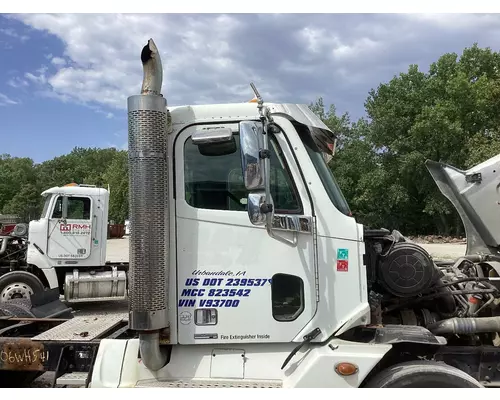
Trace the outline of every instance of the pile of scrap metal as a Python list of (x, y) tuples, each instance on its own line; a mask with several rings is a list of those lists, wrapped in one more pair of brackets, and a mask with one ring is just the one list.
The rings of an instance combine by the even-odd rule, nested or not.
[(26, 265), (28, 237), (28, 224), (18, 223), (16, 224), (0, 224), (0, 267), (10, 267), (11, 270), (17, 269), (17, 267)]
[[(29, 339), (34, 335), (49, 329), (62, 322), (73, 318), (73, 310), (65, 305), (60, 299), (58, 288), (38, 293), (32, 295), (30, 300), (18, 299), (0, 302), (0, 387), (6, 388), (23, 387), (44, 373), (42, 362), (44, 348), (33, 348), (33, 341)], [(23, 336), (27, 339), (20, 340)]]

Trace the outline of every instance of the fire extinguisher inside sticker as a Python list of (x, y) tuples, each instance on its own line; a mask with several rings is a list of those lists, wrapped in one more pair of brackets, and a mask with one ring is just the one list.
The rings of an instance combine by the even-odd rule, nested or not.
[(340, 260), (348, 260), (348, 249), (340, 249), (340, 247), (337, 251), (337, 259)]

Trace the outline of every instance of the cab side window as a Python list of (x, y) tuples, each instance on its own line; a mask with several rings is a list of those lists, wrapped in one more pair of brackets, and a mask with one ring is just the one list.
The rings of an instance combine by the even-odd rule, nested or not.
[[(188, 204), (195, 208), (219, 210), (240, 211), (246, 211), (247, 192), (244, 185), (243, 180), (239, 147), (239, 134), (234, 134), (236, 149), (232, 154), (218, 155), (202, 155), (197, 147), (189, 138), (184, 145), (185, 200)], [(276, 213), (283, 214), (302, 214), (302, 206), (283, 154), (274, 135), (270, 135), (269, 145), (271, 153), (270, 184)]]
[[(91, 202), (90, 198), (84, 197), (68, 197), (67, 215), (67, 219), (90, 220)], [(59, 196), (57, 199), (52, 216), (52, 218), (57, 219), (62, 218), (63, 202), (63, 197)]]

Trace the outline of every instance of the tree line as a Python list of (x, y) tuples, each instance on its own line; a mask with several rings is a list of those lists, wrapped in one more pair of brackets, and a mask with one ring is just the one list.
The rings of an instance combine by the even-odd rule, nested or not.
[(19, 158), (6, 155), (0, 155), (0, 214), (16, 214), (25, 222), (39, 218), (43, 205), (42, 191), (55, 186), (60, 186), (70, 183), (89, 184), (107, 188), (109, 184), (110, 192), (109, 220), (113, 220), (117, 223), (123, 223), (128, 216), (128, 167), (127, 152), (114, 149), (82, 148), (76, 147), (68, 154), (37, 164), (31, 158)]
[[(359, 222), (369, 226), (396, 229), (410, 235), (422, 234), (463, 235), (463, 227), (458, 215), (446, 198), (442, 196), (424, 165), (426, 159), (442, 161), (464, 170), (500, 152), (500, 53), (474, 45), (459, 54), (445, 53), (424, 72), (415, 65), (410, 65), (407, 71), (369, 91), (364, 104), (366, 115), (354, 122), (348, 112), (339, 115), (334, 104), (326, 106), (321, 98), (310, 104), (311, 108), (340, 138), (336, 154), (329, 164)], [(38, 164), (27, 158), (15, 158), (8, 155), (0, 156), (0, 212), (17, 214), (26, 220), (38, 217), (42, 205), (40, 193), (47, 188), (72, 182), (111, 187), (109, 219), (122, 224), (128, 213), (128, 191), (127, 152), (114, 149), (95, 149), (75, 148), (72, 153)]]
[(500, 53), (474, 45), (459, 54), (447, 53), (431, 64), (427, 72), (420, 71), (417, 65), (410, 65), (407, 72), (401, 74), (371, 90), (364, 104), (366, 116), (352, 122), (348, 113), (339, 116), (333, 104), (327, 109), (320, 98), (310, 106), (341, 138), (338, 153), (329, 163), (355, 215), (362, 223), (374, 227), (384, 227), (397, 229), (406, 234), (437, 234), (459, 236), (464, 234), (462, 222), (451, 204), (439, 191), (424, 165), (426, 159), (445, 162), (461, 169), (467, 169), (500, 153)]

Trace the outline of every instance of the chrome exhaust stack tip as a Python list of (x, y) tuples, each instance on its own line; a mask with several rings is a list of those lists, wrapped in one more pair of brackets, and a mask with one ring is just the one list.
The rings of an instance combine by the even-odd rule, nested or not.
[(143, 82), (141, 90), (141, 95), (152, 95), (161, 96), (161, 90), (163, 78), (163, 71), (161, 58), (155, 43), (154, 43), (153, 39), (149, 39), (147, 45), (142, 50), (141, 55), (141, 59), (143, 66)]
[(144, 76), (140, 95), (136, 95), (128, 97), (128, 147), (129, 183), (129, 204), (130, 222), (133, 227), (130, 237), (129, 255), (130, 259), (129, 268), (130, 285), (129, 306), (129, 327), (139, 333), (141, 357), (145, 366), (152, 371), (160, 370), (167, 362), (167, 356), (160, 346), (160, 332), (168, 326), (168, 286), (169, 282), (168, 247), (169, 220), (168, 215), (167, 103), (161, 92), (163, 76), (161, 58), (154, 42), (151, 38), (141, 52)]

